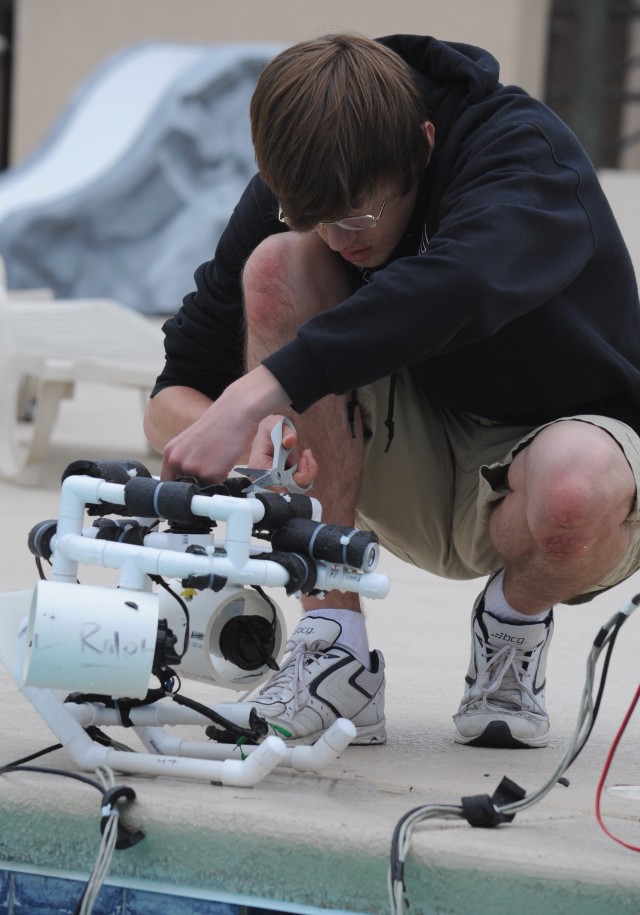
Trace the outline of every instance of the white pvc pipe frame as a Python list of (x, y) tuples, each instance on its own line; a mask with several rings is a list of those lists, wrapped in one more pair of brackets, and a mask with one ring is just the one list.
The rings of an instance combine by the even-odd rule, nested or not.
[[(345, 718), (338, 719), (313, 745), (288, 748), (279, 737), (269, 735), (259, 746), (242, 746), (243, 759), (229, 758), (240, 750), (229, 745), (182, 740), (165, 734), (164, 725), (209, 723), (207, 718), (185, 707), (161, 702), (130, 710), (130, 719), (147, 752), (133, 753), (97, 745), (83, 729), (91, 724), (121, 725), (119, 712), (93, 703), (80, 704), (64, 703), (54, 690), (26, 686), (21, 689), (80, 767), (93, 770), (102, 764), (127, 773), (202, 779), (238, 787), (253, 787), (279, 764), (301, 771), (317, 771), (333, 761), (356, 736), (355, 726)], [(148, 587), (147, 574), (184, 578), (192, 574), (224, 576), (233, 585), (287, 586), (289, 576), (285, 569), (273, 561), (250, 559), (253, 525), (262, 519), (265, 507), (255, 498), (244, 499), (218, 495), (192, 497), (192, 514), (227, 523), (225, 543), (226, 556), (206, 556), (100, 540), (82, 535), (86, 504), (106, 503), (125, 505), (124, 486), (84, 476), (70, 476), (63, 482), (56, 533), (52, 540), (52, 581), (77, 582), (78, 562), (121, 569), (121, 585), (142, 590)], [(387, 576), (317, 562), (318, 587), (356, 591), (366, 597), (383, 598), (389, 591)]]
[[(57, 529), (51, 543), (53, 551), (51, 581), (77, 582), (78, 563), (122, 569), (121, 586), (144, 589), (146, 575), (152, 574), (173, 578), (185, 578), (191, 575), (215, 575), (225, 578), (230, 585), (286, 586), (289, 580), (288, 572), (274, 561), (251, 559), (252, 526), (264, 517), (264, 505), (255, 498), (238, 498), (220, 495), (193, 497), (190, 508), (193, 515), (226, 522), (225, 556), (206, 556), (84, 537), (82, 533), (85, 505), (106, 502), (117, 505), (125, 505), (124, 485), (83, 476), (72, 476), (63, 481)], [(377, 573), (316, 561), (318, 591), (335, 589), (356, 592), (362, 596), (375, 599), (386, 597), (390, 588), (388, 577)]]
[(97, 745), (84, 730), (89, 724), (116, 725), (121, 723), (116, 712), (93, 703), (78, 705), (63, 703), (53, 690), (24, 687), (22, 692), (48, 724), (79, 767), (91, 771), (100, 766), (108, 766), (119, 772), (190, 779), (202, 779), (227, 786), (254, 787), (278, 765), (288, 766), (300, 772), (317, 771), (334, 761), (356, 736), (356, 728), (348, 719), (338, 719), (313, 745), (288, 748), (280, 738), (270, 734), (260, 745), (242, 747), (243, 759), (231, 758), (232, 754), (240, 755), (239, 748), (221, 744), (182, 740), (167, 735), (161, 726), (135, 724), (145, 720), (176, 724), (206, 723), (208, 719), (198, 716), (183, 707), (163, 709), (159, 703), (131, 711), (134, 729), (148, 752), (140, 754)]

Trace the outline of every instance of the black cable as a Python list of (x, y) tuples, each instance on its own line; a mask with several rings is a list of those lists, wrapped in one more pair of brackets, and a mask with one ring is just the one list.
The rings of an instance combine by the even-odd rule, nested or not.
[(63, 749), (64, 744), (58, 743), (22, 758), (6, 764), (4, 767), (0, 767), (1, 772), (3, 768), (14, 767), (18, 767), (25, 763), (59, 749)]
[[(277, 612), (275, 604), (261, 587), (256, 584), (251, 586), (268, 605), (271, 609), (272, 615), (271, 627), (272, 631), (273, 646), (275, 647), (277, 624)], [(275, 671), (281, 670), (272, 654), (265, 661), (266, 665), (271, 669)], [(253, 636), (259, 650), (262, 650), (262, 646), (257, 642), (257, 637)]]
[[(256, 743), (266, 735), (268, 728), (264, 719), (250, 715), (250, 728), (240, 726), (220, 715), (212, 709), (196, 701), (172, 692), (167, 692), (166, 695), (178, 704), (187, 707), (209, 719), (216, 725), (224, 730), (218, 738), (227, 736), (234, 742), (241, 738)], [(213, 737), (210, 727), (206, 729), (207, 736)], [(223, 738), (222, 742), (226, 742)]]
[[(35, 558), (35, 563), (38, 570), (38, 573), (41, 580), (47, 581), (47, 579), (43, 569), (41, 557), (37, 556)], [(78, 585), (80, 583), (78, 579), (75, 580)], [(47, 561), (50, 567), (51, 563), (48, 559)]]
[(184, 614), (186, 623), (185, 634), (183, 644), (183, 649), (179, 659), (182, 659), (187, 653), (190, 636), (190, 614), (186, 602), (159, 576), (148, 574), (150, 580), (160, 586), (170, 594), (179, 604)]
[(98, 782), (80, 774), (65, 770), (42, 767), (19, 765), (8, 765), (0, 768), (0, 775), (10, 772), (19, 771), (32, 772), (44, 774), (56, 775), (80, 781), (97, 789), (100, 793), (104, 795), (104, 789)]
[[(435, 817), (464, 818), (472, 826), (493, 826), (512, 820), (516, 812), (532, 806), (544, 797), (556, 783), (567, 784), (560, 777), (576, 759), (590, 736), (601, 704), (613, 649), (622, 624), (627, 621), (631, 612), (640, 605), (640, 595), (636, 595), (628, 604), (602, 627), (594, 640), (587, 666), (587, 677), (584, 693), (593, 696), (593, 670), (601, 652), (606, 650), (596, 697), (592, 704), (584, 707), (584, 712), (579, 719), (573, 738), (574, 753), (570, 747), (554, 773), (540, 789), (528, 795), (519, 786), (515, 786), (522, 795), (514, 800), (500, 795), (503, 782), (492, 798), (487, 795), (462, 799), (462, 806), (430, 804), (410, 810), (398, 821), (392, 837), (388, 875), (388, 888), (392, 915), (399, 915), (408, 904), (404, 879), (404, 864), (409, 848), (410, 837), (413, 827), (422, 820)], [(588, 719), (588, 727), (585, 734), (581, 736), (580, 731)], [(470, 811), (478, 814), (478, 818), (468, 815)], [(476, 804), (470, 808), (469, 801)]]
[[(105, 823), (110, 814), (105, 811), (105, 807), (111, 809), (117, 800), (123, 798), (131, 801), (136, 799), (135, 791), (131, 788), (126, 786), (116, 786), (106, 788), (98, 782), (84, 775), (67, 770), (44, 767), (21, 765), (7, 765), (0, 768), (0, 775), (16, 772), (30, 772), (65, 777), (88, 785), (98, 790), (102, 797), (101, 808), (101, 831), (103, 831)], [(118, 841), (115, 848), (126, 848), (136, 844), (144, 837), (144, 833), (139, 830), (132, 832), (118, 823)]]
[(599, 686), (594, 705), (592, 718), (588, 729), (582, 740), (581, 744), (568, 762), (567, 768), (573, 764), (582, 751), (590, 736), (596, 721), (600, 707), (607, 679), (609, 666), (615, 642), (621, 627), (627, 618), (624, 614), (619, 614), (607, 645), (607, 651), (603, 662)]

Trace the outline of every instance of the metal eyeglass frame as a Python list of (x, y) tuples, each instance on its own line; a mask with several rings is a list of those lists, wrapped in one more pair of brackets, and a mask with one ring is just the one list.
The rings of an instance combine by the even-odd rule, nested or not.
[[(389, 196), (388, 191), (383, 201), (379, 212), (377, 216), (366, 214), (355, 216), (349, 216), (333, 221), (322, 221), (318, 223), (308, 231), (318, 231), (323, 226), (330, 225), (334, 225), (350, 231), (363, 231), (370, 228), (375, 228), (382, 217), (385, 206)], [(279, 206), (278, 215), (278, 220), (282, 223), (295, 230), (288, 217), (282, 213), (282, 208)]]

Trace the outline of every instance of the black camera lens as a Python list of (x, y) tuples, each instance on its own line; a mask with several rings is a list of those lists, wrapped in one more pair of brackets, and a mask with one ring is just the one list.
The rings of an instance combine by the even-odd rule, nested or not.
[(243, 670), (251, 671), (257, 670), (266, 664), (273, 663), (273, 654), (275, 646), (275, 634), (273, 625), (263, 617), (256, 615), (240, 615), (231, 618), (221, 629), (219, 644), (223, 657)]

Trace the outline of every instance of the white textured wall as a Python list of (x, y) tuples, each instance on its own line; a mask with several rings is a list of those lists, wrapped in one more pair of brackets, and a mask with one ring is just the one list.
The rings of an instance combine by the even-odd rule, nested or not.
[(18, 164), (39, 145), (56, 121), (76, 87), (107, 58), (120, 49), (145, 40), (168, 40), (213, 43), (250, 40), (288, 43), (332, 31), (351, 29), (372, 37), (397, 32), (412, 32), (481, 45), (491, 51), (501, 61), (503, 81), (520, 84), (535, 95), (542, 91), (549, 0), (396, 0), (392, 4), (381, 0), (317, 0), (313, 4), (302, 0), (211, 0), (16, 0), (15, 70), (13, 99), (12, 164)]

